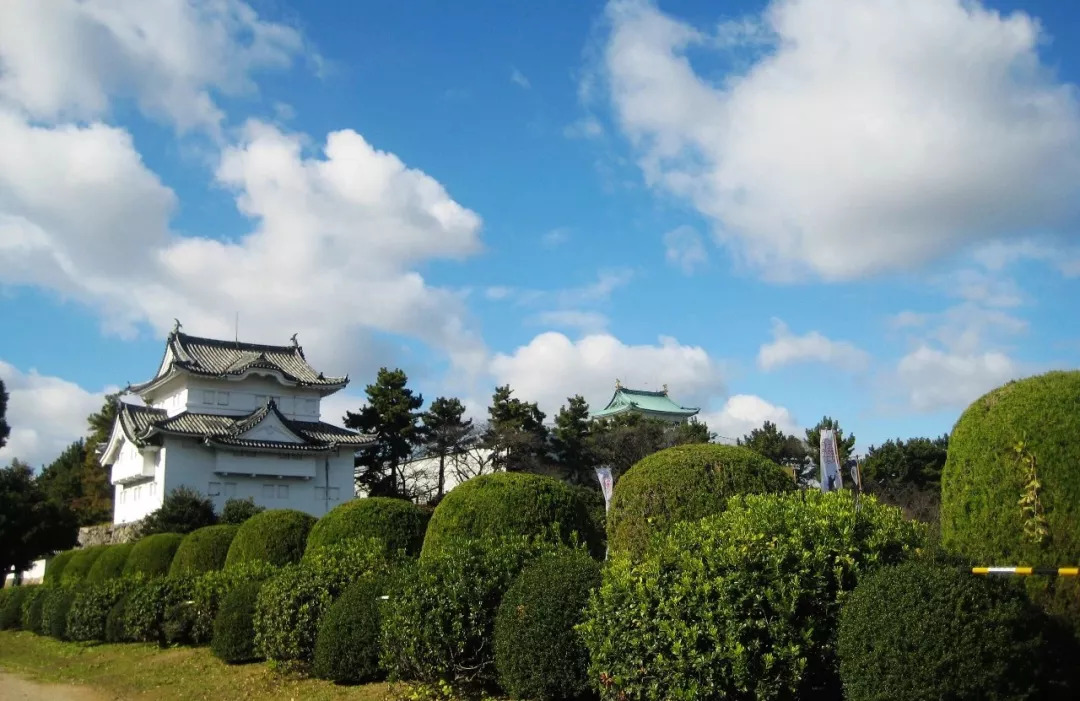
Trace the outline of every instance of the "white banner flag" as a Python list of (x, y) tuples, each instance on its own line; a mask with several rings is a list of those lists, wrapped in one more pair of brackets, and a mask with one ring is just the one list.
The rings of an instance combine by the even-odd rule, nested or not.
[(605, 500), (605, 511), (609, 509), (611, 497), (613, 489), (613, 479), (610, 467), (598, 467), (594, 469), (600, 483)]
[(842, 488), (843, 484), (841, 471), (839, 463), (835, 432), (831, 429), (823, 429), (820, 434), (820, 475), (821, 491), (826, 492)]

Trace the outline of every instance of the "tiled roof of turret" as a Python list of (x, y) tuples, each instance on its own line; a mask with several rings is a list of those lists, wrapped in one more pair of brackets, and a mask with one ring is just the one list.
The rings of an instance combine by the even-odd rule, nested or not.
[(171, 354), (172, 361), (167, 368), (163, 367), (157, 376), (150, 381), (129, 387), (129, 391), (137, 392), (149, 387), (173, 370), (182, 370), (196, 375), (222, 377), (240, 375), (255, 368), (278, 371), (286, 380), (300, 385), (318, 387), (342, 387), (348, 383), (348, 377), (328, 377), (312, 368), (299, 345), (270, 345), (212, 339), (193, 336), (174, 330), (167, 339), (166, 358)]
[(631, 411), (635, 411), (647, 414), (659, 414), (689, 417), (697, 414), (701, 409), (692, 407), (684, 407), (671, 400), (665, 387), (664, 391), (651, 391), (630, 389), (617, 385), (615, 393), (605, 408), (593, 413), (594, 417), (610, 416)]

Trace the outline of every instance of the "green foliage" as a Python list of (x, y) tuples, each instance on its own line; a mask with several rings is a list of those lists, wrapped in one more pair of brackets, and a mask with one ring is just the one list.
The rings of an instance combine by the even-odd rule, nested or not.
[(349, 501), (333, 509), (314, 524), (307, 538), (306, 552), (311, 553), (329, 545), (357, 538), (376, 538), (383, 542), (389, 552), (405, 551), (408, 555), (417, 555), (421, 548), (429, 515), (426, 511), (408, 501), (384, 497), (370, 497)]
[(852, 454), (856, 440), (854, 435), (845, 436), (837, 420), (825, 415), (817, 425), (805, 431), (806, 441), (808, 450), (809, 462), (814, 466), (820, 466), (820, 435), (822, 430), (831, 429), (835, 431), (836, 436), (838, 459), (839, 464), (842, 469)]
[[(112, 520), (114, 487), (111, 483), (108, 468), (100, 464), (96, 450), (87, 450), (80, 478), (80, 495), (70, 506), (77, 515), (79, 525), (90, 525)], [(105, 397), (102, 408), (87, 418), (89, 433), (86, 440), (86, 445), (95, 447), (108, 441), (113, 429), (119, 408), (119, 394), (110, 394)]]
[(389, 589), (392, 593), (382, 613), (381, 662), (392, 678), (433, 682), (444, 679), (460, 685), (493, 683), (495, 678), (493, 639), (496, 614), (503, 595), (526, 564), (556, 547), (538, 538), (521, 536), (495, 538), (490, 537), (453, 540), (445, 543), (436, 551), (407, 566)]
[(1, 589), (5, 594), (0, 611), (0, 630), (19, 629), (22, 625), (22, 611), (23, 603), (29, 593), (39, 588), (31, 586), (20, 586)]
[(431, 518), (424, 541), (422, 556), (427, 557), (438, 552), (451, 540), (462, 538), (496, 537), (518, 535), (529, 536), (550, 535), (553, 524), (558, 524), (560, 536), (565, 540), (576, 532), (594, 554), (602, 554), (602, 533), (598, 532), (590, 517), (589, 506), (578, 490), (556, 479), (533, 474), (500, 472), (473, 478), (456, 487), (437, 506)]
[(634, 557), (642, 557), (653, 539), (677, 522), (694, 520), (723, 511), (730, 496), (738, 494), (753, 494), (789, 491), (795, 488), (791, 476), (777, 464), (747, 448), (727, 445), (705, 444), (678, 446), (661, 451), (642, 460), (616, 482), (608, 517), (607, 534), (612, 553), (627, 553)]
[[(1006, 384), (973, 401), (955, 424), (949, 443), (948, 456), (942, 476), (941, 530), (944, 547), (984, 564), (1074, 565), (1080, 558), (1080, 371), (1049, 373)], [(1033, 594), (1051, 609), (1060, 608), (1080, 629), (1080, 616), (1075, 599), (1068, 601), (1068, 592), (1077, 589), (1041, 579), (1028, 583)]]
[(222, 524), (204, 527), (191, 532), (183, 538), (173, 558), (169, 572), (170, 576), (192, 576), (223, 568), (231, 544), (239, 528), (237, 525)]
[(171, 608), (189, 600), (193, 584), (189, 578), (154, 577), (154, 578), (134, 580), (125, 601), (123, 625), (125, 633), (132, 641), (163, 643), (168, 639), (166, 632), (167, 613)]
[(935, 439), (921, 438), (913, 438), (906, 441), (899, 439), (887, 441), (879, 447), (871, 446), (860, 466), (864, 482), (887, 486), (910, 484), (919, 489), (939, 489), (941, 474), (947, 458), (949, 439), (946, 435)]
[(243, 523), (253, 516), (265, 510), (265, 507), (259, 506), (255, 504), (253, 499), (249, 497), (245, 499), (229, 498), (224, 504), (220, 518), (220, 523), (227, 524), (239, 525)]
[(40, 635), (44, 633), (42, 626), (43, 607), (46, 593), (50, 590), (50, 586), (25, 586), (20, 588), (26, 590), (23, 596), (21, 610), (21, 628), (26, 631), (33, 632)]
[(65, 506), (50, 501), (34, 476), (31, 467), (15, 459), (10, 466), (0, 469), (0, 577), (28, 569), (36, 559), (75, 545), (77, 538), (77, 525), (74, 513)]
[(488, 410), (489, 418), (488, 424), (481, 438), (481, 445), (493, 451), (492, 462), (494, 468), (512, 471), (536, 471), (547, 463), (548, 430), (544, 423), (545, 415), (534, 402), (526, 402), (512, 396), (513, 392), (508, 384), (496, 388), (492, 398), (492, 403)]
[(659, 451), (673, 446), (673, 427), (667, 422), (635, 413), (624, 413), (607, 418), (594, 420), (591, 426), (589, 441), (598, 463), (611, 466), (615, 475), (621, 475), (642, 459)]
[(299, 561), (304, 553), (307, 537), (316, 519), (308, 514), (293, 509), (278, 509), (264, 511), (253, 516), (241, 525), (229, 549), (225, 565), (228, 569), (247, 562), (258, 561), (277, 566), (282, 566)]
[(140, 574), (150, 577), (166, 575), (169, 571), (173, 558), (183, 539), (183, 535), (175, 533), (161, 533), (145, 537), (135, 542), (124, 565), (124, 575), (131, 575)]
[(255, 646), (254, 618), (257, 599), (264, 581), (257, 580), (241, 582), (225, 595), (218, 614), (214, 622), (211, 650), (214, 655), (227, 663), (234, 664), (249, 662), (260, 659)]
[(837, 698), (834, 654), (836, 621), (843, 598), (868, 571), (906, 559), (921, 543), (924, 527), (904, 519), (900, 511), (864, 496), (857, 515), (849, 491), (828, 493), (812, 492), (732, 497), (726, 511), (699, 521), (679, 523), (642, 562), (616, 556), (605, 569), (601, 588), (591, 601), (581, 632), (590, 654), (590, 678), (604, 699)]
[(277, 568), (264, 562), (255, 561), (224, 570), (206, 572), (193, 580), (191, 594), (193, 619), (190, 632), (191, 643), (198, 645), (209, 644), (212, 638), (214, 624), (224, 597), (234, 588), (240, 584), (249, 581), (263, 581), (277, 573)]
[(920, 701), (924, 699), (981, 700), (1052, 699), (1062, 669), (1054, 669), (1055, 655), (1043, 633), (1047, 626), (1016, 583), (973, 576), (967, 571), (923, 561), (915, 561), (883, 569), (862, 580), (844, 604), (839, 621), (837, 650), (846, 699), (853, 701)]
[(50, 587), (44, 597), (42, 604), (42, 621), (41, 625), (43, 634), (48, 635), (59, 640), (67, 640), (67, 620), (69, 612), (75, 597), (76, 592), (74, 588), (62, 586), (60, 587)]
[(97, 560), (109, 546), (105, 545), (97, 545), (76, 550), (65, 568), (61, 580), (64, 585), (75, 585), (84, 581)]
[(104, 635), (105, 642), (113, 643), (128, 642), (132, 639), (127, 633), (125, 625), (126, 615), (126, 608), (129, 594), (125, 593), (114, 604), (107, 615), (105, 624)]
[(312, 662), (315, 642), (322, 617), (335, 598), (341, 594), (350, 582), (367, 575), (387, 575), (392, 566), (382, 542), (375, 538), (360, 538), (329, 545), (309, 553), (301, 563), (286, 567), (267, 582), (260, 592), (255, 615), (256, 646), (261, 654), (271, 660), (304, 664)]
[(419, 438), (418, 424), (423, 397), (406, 387), (408, 379), (404, 371), (397, 369), (391, 371), (384, 367), (379, 370), (375, 383), (365, 387), (368, 403), (357, 412), (347, 412), (343, 422), (347, 428), (375, 435), (376, 442), (356, 457), (357, 483), (366, 488), (369, 496), (409, 497), (399, 468), (412, 454), (413, 446)]
[(587, 677), (588, 653), (575, 626), (582, 623), (591, 592), (600, 586), (601, 566), (584, 551), (562, 550), (542, 557), (526, 566), (505, 595), (499, 608), (494, 631), (495, 662), (501, 684), (514, 698), (543, 699), (573, 699), (586, 695), (589, 689)]
[(162, 506), (147, 516), (139, 525), (137, 537), (144, 538), (151, 535), (168, 533), (179, 534), (187, 534), (199, 529), (216, 524), (217, 519), (212, 502), (209, 498), (190, 488), (183, 486), (169, 492), (163, 500)]
[(591, 425), (588, 402), (579, 394), (568, 398), (567, 403), (561, 407), (555, 419), (555, 425), (552, 435), (552, 452), (555, 463), (560, 469), (565, 478), (572, 483), (580, 485), (595, 481), (594, 468), (599, 462), (590, 440), (590, 431)]
[(75, 594), (67, 619), (67, 633), (72, 641), (106, 641), (106, 624), (109, 614), (118, 601), (125, 595), (132, 585), (132, 580), (112, 579), (99, 584), (87, 585), (79, 589)]
[(121, 577), (128, 558), (135, 543), (121, 543), (106, 546), (104, 551), (100, 554), (87, 574), (85, 582), (89, 584), (99, 584)]
[(38, 480), (48, 499), (56, 503), (66, 505), (70, 507), (76, 504), (82, 496), (83, 476), (87, 458), (87, 451), (84, 439), (80, 438), (68, 446), (56, 459), (41, 471)]
[(315, 643), (313, 670), (316, 676), (340, 683), (356, 684), (374, 680), (379, 676), (380, 604), (379, 597), (384, 594), (386, 578), (375, 575), (363, 577), (352, 583), (324, 614)]
[(810, 462), (806, 446), (796, 436), (784, 433), (772, 422), (766, 420), (761, 428), (756, 428), (738, 440), (738, 445), (746, 447), (788, 469), (804, 484), (813, 476), (814, 464)]
[(421, 450), (425, 456), (439, 459), (435, 499), (441, 498), (445, 491), (446, 460), (451, 456), (459, 454), (472, 447), (476, 440), (472, 419), (464, 419), (465, 405), (457, 398), (439, 397), (432, 401), (427, 411), (420, 415), (421, 424), (419, 434)]
[(43, 581), (46, 584), (60, 584), (64, 570), (77, 551), (75, 548), (58, 553), (47, 561)]

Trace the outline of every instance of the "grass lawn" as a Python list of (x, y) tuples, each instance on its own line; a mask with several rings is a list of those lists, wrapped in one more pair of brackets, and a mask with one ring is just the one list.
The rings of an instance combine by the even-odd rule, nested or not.
[(0, 670), (34, 681), (53, 684), (73, 684), (93, 688), (109, 698), (134, 699), (239, 699), (280, 700), (303, 699), (313, 701), (348, 699), (359, 701), (388, 701), (395, 697), (385, 683), (342, 688), (326, 681), (287, 676), (270, 670), (265, 663), (229, 666), (212, 656), (208, 648), (186, 648), (160, 649), (156, 646), (140, 644), (108, 644), (92, 645), (62, 642), (25, 632), (0, 631)]

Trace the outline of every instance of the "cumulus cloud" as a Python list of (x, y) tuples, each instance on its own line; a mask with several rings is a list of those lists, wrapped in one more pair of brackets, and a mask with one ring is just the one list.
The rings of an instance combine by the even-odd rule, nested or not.
[(855, 371), (864, 369), (869, 361), (869, 354), (846, 341), (833, 341), (816, 331), (812, 331), (800, 336), (792, 333), (784, 322), (778, 319), (773, 319), (773, 341), (762, 345), (759, 350), (757, 361), (759, 368), (768, 371), (796, 363), (815, 362), (827, 364), (846, 370)]
[(681, 269), (685, 274), (690, 275), (708, 262), (708, 254), (702, 236), (692, 227), (683, 225), (664, 234), (665, 256), (668, 263)]
[(749, 433), (754, 429), (759, 428), (767, 421), (774, 423), (781, 431), (798, 435), (800, 431), (796, 420), (788, 409), (775, 405), (756, 395), (738, 394), (728, 398), (720, 410), (703, 412), (698, 417), (707, 423), (711, 431), (717, 434), (721, 442), (729, 443)]
[(0, 8), (0, 101), (16, 105), (32, 117), (41, 120), (92, 120), (106, 115), (113, 97), (132, 99), (146, 115), (174, 124), (180, 131), (204, 127), (216, 132), (224, 117), (212, 94), (235, 95), (254, 90), (251, 73), (260, 69), (287, 68), (303, 49), (303, 37), (292, 27), (261, 19), (249, 5), (239, 0), (192, 2), (185, 0), (149, 0), (141, 2), (5, 0)]
[(669, 337), (661, 337), (656, 345), (630, 345), (609, 334), (591, 334), (574, 341), (559, 332), (545, 332), (510, 353), (499, 353), (493, 356), (489, 369), (498, 384), (509, 384), (522, 399), (537, 402), (550, 416), (573, 394), (582, 394), (594, 409), (604, 406), (613, 392), (616, 378), (628, 387), (659, 390), (666, 382), (673, 400), (689, 406), (705, 406), (712, 397), (724, 395), (724, 383), (721, 366), (701, 347), (684, 345)]
[[(902, 3), (885, 0), (788, 0), (772, 2), (760, 17), (707, 32), (665, 14), (643, 0), (613, 0), (606, 9), (609, 26), (599, 60), (617, 122), (635, 148), (647, 183), (687, 199), (715, 223), (719, 236), (771, 277), (810, 272), (827, 279), (857, 278), (885, 270), (909, 268), (967, 246), (1037, 231), (1074, 232), (1080, 196), (1080, 102), (1076, 86), (1059, 82), (1040, 60), (1036, 48), (1045, 37), (1036, 21), (1024, 13), (1000, 14), (972, 1), (942, 0)], [(734, 50), (752, 50), (747, 68), (715, 82), (696, 69), (687, 53)]]
[(41, 375), (34, 369), (24, 372), (0, 359), (0, 374), (9, 396), (6, 418), (11, 430), (7, 445), (0, 450), (0, 466), (5, 466), (15, 457), (37, 468), (49, 463), (69, 444), (86, 434), (88, 416), (102, 407), (106, 393), (115, 392), (117, 387), (108, 387), (102, 392), (90, 392), (73, 383), (58, 377)]
[(962, 408), (984, 393), (1008, 381), (1027, 374), (1019, 365), (1004, 353), (993, 351), (978, 353), (962, 353), (948, 352), (927, 346), (921, 346), (900, 359), (895, 377), (899, 387), (903, 388), (912, 409), (920, 411), (929, 411), (948, 408)]

